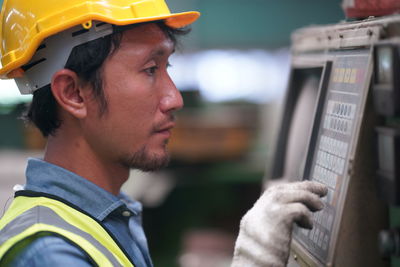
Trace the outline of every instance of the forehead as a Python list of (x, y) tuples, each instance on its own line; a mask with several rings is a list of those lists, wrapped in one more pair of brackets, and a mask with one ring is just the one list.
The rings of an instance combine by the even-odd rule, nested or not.
[(158, 25), (154, 23), (151, 23), (138, 26), (123, 32), (119, 49), (126, 50), (126, 49), (151, 50), (159, 50), (171, 53), (174, 49), (174, 43), (169, 39), (164, 31), (160, 29)]

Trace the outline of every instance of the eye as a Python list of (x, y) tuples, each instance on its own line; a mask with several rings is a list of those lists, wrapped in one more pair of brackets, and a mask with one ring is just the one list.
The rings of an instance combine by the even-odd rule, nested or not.
[(145, 71), (147, 75), (151, 76), (155, 75), (156, 72), (158, 68), (158, 66), (154, 65), (154, 66), (144, 69), (144, 71)]

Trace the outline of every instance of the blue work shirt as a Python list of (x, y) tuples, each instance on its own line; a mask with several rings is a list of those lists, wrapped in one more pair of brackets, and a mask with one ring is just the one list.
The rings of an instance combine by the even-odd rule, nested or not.
[[(54, 195), (63, 199), (77, 206), (90, 215), (98, 219), (116, 238), (134, 262), (135, 267), (148, 267), (153, 266), (151, 260), (148, 249), (147, 242), (141, 223), (141, 217), (142, 207), (140, 203), (132, 200), (122, 193), (116, 196), (99, 187), (91, 182), (65, 169), (38, 159), (29, 159), (26, 174), (27, 181), (24, 189)], [(11, 266), (22, 267), (30, 266), (35, 267), (44, 267), (65, 266), (72, 267), (91, 266), (90, 262), (85, 254), (78, 248), (72, 245), (60, 237), (52, 236), (45, 236), (37, 239), (30, 244), (19, 253), (13, 260)]]

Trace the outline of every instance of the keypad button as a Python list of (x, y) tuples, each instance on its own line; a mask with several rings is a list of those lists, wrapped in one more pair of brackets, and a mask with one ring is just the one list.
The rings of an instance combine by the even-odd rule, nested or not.
[(323, 231), (321, 231), (319, 236), (318, 239), (318, 244), (317, 242), (318, 247), (322, 248), (320, 247), (322, 247), (322, 243), (323, 241), (324, 235)]
[(328, 246), (328, 235), (325, 235), (323, 240), (322, 245), (323, 250), (326, 250)]
[(319, 236), (320, 232), (320, 230), (321, 229), (317, 228), (316, 229), (313, 240), (315, 244), (316, 242), (317, 244)]

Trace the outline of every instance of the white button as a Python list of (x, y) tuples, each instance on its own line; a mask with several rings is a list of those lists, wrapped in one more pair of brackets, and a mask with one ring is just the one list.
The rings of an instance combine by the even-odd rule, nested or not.
[(330, 214), (327, 222), (328, 229), (331, 229), (333, 222), (333, 216), (334, 215)]
[(312, 240), (313, 239), (314, 231), (315, 233), (315, 228), (313, 228), (309, 233), (309, 239)]
[(319, 228), (317, 228), (314, 235), (313, 239), (314, 243), (317, 243), (318, 241), (319, 236), (320, 232)]
[(328, 235), (325, 235), (323, 241), (323, 250), (326, 250), (328, 246)]
[(125, 217), (130, 217), (131, 216), (131, 212), (127, 210), (126, 210), (122, 212), (122, 215)]
[(318, 244), (317, 245), (321, 248), (322, 247), (322, 243), (324, 235), (324, 234), (321, 230), (318, 240)]

